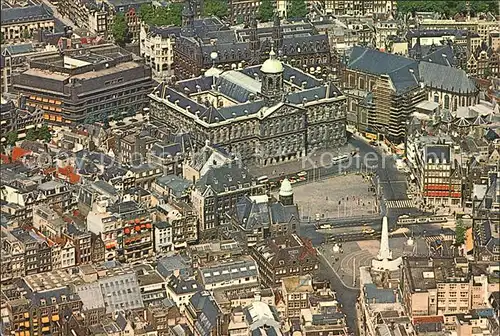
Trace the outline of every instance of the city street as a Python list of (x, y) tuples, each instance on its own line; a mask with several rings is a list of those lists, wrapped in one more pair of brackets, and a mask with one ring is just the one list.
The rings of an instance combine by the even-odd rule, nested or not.
[(68, 18), (63, 17), (58, 11), (56, 6), (51, 3), (50, 1), (46, 0), (38, 0), (38, 2), (40, 2), (51, 9), (55, 18), (56, 18), (60, 21), (66, 26), (76, 28), (74, 23)]

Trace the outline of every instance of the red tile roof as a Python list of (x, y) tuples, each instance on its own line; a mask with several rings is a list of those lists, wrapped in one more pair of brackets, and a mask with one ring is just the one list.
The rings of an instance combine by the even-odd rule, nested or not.
[(416, 324), (435, 323), (444, 323), (444, 317), (442, 316), (422, 316), (420, 317), (414, 317), (413, 319), (413, 323)]
[(70, 166), (65, 166), (67, 167), (58, 168), (58, 174), (63, 175), (69, 183), (74, 184), (78, 183), (80, 181), (80, 177), (79, 175), (75, 173), (75, 171), (74, 167)]
[(0, 154), (0, 157), (3, 163), (5, 164), (18, 161), (18, 160), (27, 155), (33, 154), (32, 153), (32, 151), (24, 149), (20, 147), (14, 147), (11, 152), (10, 159), (8, 155), (2, 154)]

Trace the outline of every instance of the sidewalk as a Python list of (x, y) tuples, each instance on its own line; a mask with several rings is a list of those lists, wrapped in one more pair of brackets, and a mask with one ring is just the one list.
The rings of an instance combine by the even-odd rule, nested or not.
[(259, 167), (253, 166), (249, 168), (250, 173), (259, 176), (266, 175), (271, 179), (298, 173), (302, 171), (307, 171), (319, 168), (323, 168), (321, 160), (322, 156), (326, 156), (331, 157), (340, 155), (349, 154), (356, 149), (349, 144), (346, 144), (345, 146), (338, 148), (324, 149), (316, 151), (304, 157), (275, 165), (263, 167)]

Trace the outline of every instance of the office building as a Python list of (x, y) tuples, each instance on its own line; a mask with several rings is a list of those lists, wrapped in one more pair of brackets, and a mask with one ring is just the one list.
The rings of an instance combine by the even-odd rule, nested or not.
[(132, 115), (143, 110), (148, 105), (146, 96), (151, 86), (151, 70), (141, 63), (139, 58), (121, 48), (111, 44), (106, 44), (82, 48), (67, 50), (63, 53), (55, 52), (32, 58), (30, 62), (30, 68), (13, 79), (13, 90), (26, 97), (26, 106), (41, 109), (44, 113), (44, 120), (50, 123), (67, 126), (108, 120), (114, 115)]

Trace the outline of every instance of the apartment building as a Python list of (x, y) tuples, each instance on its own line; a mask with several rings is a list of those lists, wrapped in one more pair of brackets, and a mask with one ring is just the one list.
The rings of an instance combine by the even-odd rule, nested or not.
[(2, 188), (3, 192), (1, 193), (0, 197), (7, 205), (10, 204), (16, 209), (16, 217), (19, 221), (28, 223), (32, 221), (33, 215), (33, 206), (38, 205), (48, 206), (63, 212), (71, 209), (74, 205), (72, 199), (71, 191), (66, 184), (53, 180), (43, 182), (42, 178), (24, 179), (17, 176), (9, 177), (5, 174)]
[(133, 201), (119, 202), (111, 205), (106, 201), (97, 201), (88, 215), (87, 220), (88, 230), (101, 237), (105, 245), (106, 251), (105, 260), (118, 260), (129, 261), (140, 260), (152, 256), (154, 251), (153, 228), (152, 222), (146, 210)]
[(468, 262), (465, 258), (440, 258), (414, 257), (404, 257), (402, 271), (402, 283), (401, 288), (405, 307), (410, 317), (426, 316), (467, 313), (472, 309), (486, 308), (488, 297), (488, 283), (487, 276), (474, 276), (470, 274)]
[(168, 222), (156, 222), (154, 225), (154, 245), (156, 253), (164, 252), (173, 250), (172, 227)]
[(327, 14), (356, 16), (369, 16), (373, 15), (378, 16), (387, 16), (396, 10), (396, 0), (330, 0), (325, 2), (325, 10)]
[(241, 168), (233, 164), (210, 168), (195, 184), (191, 194), (191, 201), (193, 208), (199, 219), (199, 224), (200, 232), (215, 228), (224, 223), (229, 222), (226, 213), (232, 209), (243, 196), (247, 194), (252, 195), (261, 193), (264, 186), (257, 181), (245, 168)]
[(166, 222), (171, 229), (166, 228), (165, 240), (168, 236), (168, 232), (171, 231), (171, 246), (174, 250), (186, 248), (187, 246), (196, 242), (199, 236), (198, 227), (198, 219), (191, 204), (181, 201), (173, 201), (170, 203), (157, 205), (156, 220)]
[[(258, 16), (261, 0), (230, 0), (228, 3), (228, 14), (229, 18), (232, 23), (241, 23), (248, 20), (250, 17)], [(276, 1), (276, 4), (289, 2), (287, 1)]]
[(424, 19), (420, 22), (419, 27), (424, 30), (441, 29), (460, 29), (469, 30), (472, 32), (477, 33), (482, 41), (487, 41), (488, 36), (491, 31), (498, 30), (498, 26), (499, 22), (493, 17), (489, 17), (486, 19), (476, 18), (472, 18), (465, 20), (460, 21), (453, 19)]
[(295, 233), (299, 225), (300, 218), (297, 205), (293, 202), (293, 192), (291, 184), (289, 180), (285, 178), (282, 182), (279, 193), (279, 201), (275, 202), (270, 200), (267, 195), (245, 196), (238, 202), (233, 211), (227, 214), (234, 228), (240, 231), (247, 246), (252, 246), (261, 241), (268, 238)]
[(211, 265), (205, 266), (199, 268), (199, 282), (204, 286), (205, 290), (212, 291), (212, 292), (219, 289), (230, 289), (236, 287), (241, 290), (245, 287), (245, 290), (258, 289), (260, 284), (257, 264), (250, 258), (245, 258), (232, 261), (227, 261)]
[(216, 301), (210, 292), (206, 291), (199, 291), (190, 298), (185, 311), (188, 326), (191, 332), (195, 336), (203, 336), (210, 335), (217, 336), (223, 334), (222, 329), (223, 315)]
[(285, 317), (288, 318), (301, 317), (301, 310), (306, 309), (310, 307), (309, 296), (313, 293), (312, 278), (310, 274), (295, 276), (290, 276), (282, 278), (282, 284), (281, 288), (285, 309)]
[(13, 279), (25, 276), (25, 254), (26, 252), (24, 244), (6, 228), (2, 226), (1, 229), (0, 246), (2, 255), (1, 262), (0, 284), (11, 284)]
[(21, 228), (17, 228), (11, 231), (12, 236), (16, 238), (20, 243), (22, 247), (22, 251), (24, 252), (24, 266), (23, 275), (28, 275), (41, 273), (50, 271), (52, 268), (52, 263), (51, 248), (46, 240), (32, 231), (27, 231)]
[(437, 143), (430, 142), (422, 144), (417, 144), (415, 163), (412, 167), (420, 192), (427, 204), (431, 204), (437, 206), (458, 206), (462, 204), (462, 178), (461, 167), (458, 162), (454, 158), (450, 144), (442, 143), (441, 144), (438, 139)]
[(272, 288), (280, 287), (282, 279), (289, 276), (297, 276), (309, 274), (319, 267), (316, 251), (309, 240), (300, 237), (295, 234), (292, 234), (268, 239), (261, 242), (250, 248), (250, 254), (257, 263), (261, 280), (266, 285)]
[(195, 279), (172, 275), (168, 280), (166, 288), (167, 296), (170, 299), (175, 302), (180, 311), (183, 312), (186, 306), (193, 295), (203, 289), (200, 283), (195, 280)]
[(44, 120), (51, 123), (66, 126), (107, 120), (118, 113), (122, 115), (132, 115), (143, 110), (148, 105), (146, 96), (149, 92), (151, 85), (151, 72), (149, 68), (140, 62), (139, 58), (131, 53), (111, 44), (105, 44), (68, 50), (62, 55), (58, 52), (33, 57), (30, 61), (30, 68), (22, 73), (13, 80), (12, 89), (26, 97), (26, 106), (44, 110)]
[[(20, 325), (21, 328), (25, 330), (24, 334), (48, 334), (56, 336), (62, 336), (66, 334), (63, 325), (68, 312), (76, 312), (81, 310), (83, 305), (82, 301), (79, 296), (75, 294), (69, 289), (68, 284), (74, 280), (75, 276), (63, 271), (54, 271), (46, 274), (35, 274), (18, 280), (17, 284), (27, 300), (31, 303), (28, 309), (20, 312), (20, 315), (30, 317), (32, 321), (24, 322), (24, 328)], [(18, 312), (20, 307), (17, 307)]]
[[(9, 132), (14, 132), (18, 134), (18, 139), (20, 140), (25, 139), (26, 135), (29, 130), (38, 128), (42, 126), (43, 116), (43, 111), (38, 108), (29, 108), (24, 105), (25, 101), (24, 99), (19, 99), (16, 106), (12, 100), (5, 99), (1, 96), (0, 113), (0, 142), (5, 143), (7, 139), (6, 137)], [(1, 85), (8, 84), (10, 87), (10, 82)]]
[(328, 73), (331, 59), (330, 47), (327, 35), (318, 33), (312, 23), (304, 21), (292, 22), (282, 22), (276, 17), (271, 28), (268, 24), (257, 24), (255, 17), (250, 22), (250, 28), (231, 28), (215, 17), (196, 19), (191, 11), (184, 11), (181, 31), (174, 44), (174, 72), (177, 79), (186, 79), (199, 76), (215, 65), (218, 68), (227, 70), (232, 69), (242, 69), (248, 65), (255, 65), (265, 61), (274, 42), (274, 49), (276, 53), (286, 55), (285, 61), (292, 66), (302, 68), (307, 72), (316, 74), (319, 66), (319, 75)]
[(389, 46), (390, 38), (394, 36), (398, 36), (399, 31), (401, 28), (399, 22), (395, 20), (390, 19), (388, 20), (378, 21), (375, 25), (375, 47), (382, 50), (387, 50)]
[(150, 26), (143, 23), (140, 29), (140, 54), (146, 64), (150, 66), (152, 70), (152, 77), (155, 81), (159, 82), (170, 79), (174, 74), (173, 69), (174, 57), (173, 59), (175, 38), (180, 34), (180, 27), (160, 27)]
[(15, 43), (25, 39), (31, 39), (37, 32), (41, 30), (50, 32), (54, 32), (55, 21), (52, 12), (44, 5), (34, 5), (22, 7), (12, 7), (2, 5), (1, 16), (1, 32), (4, 43)]

